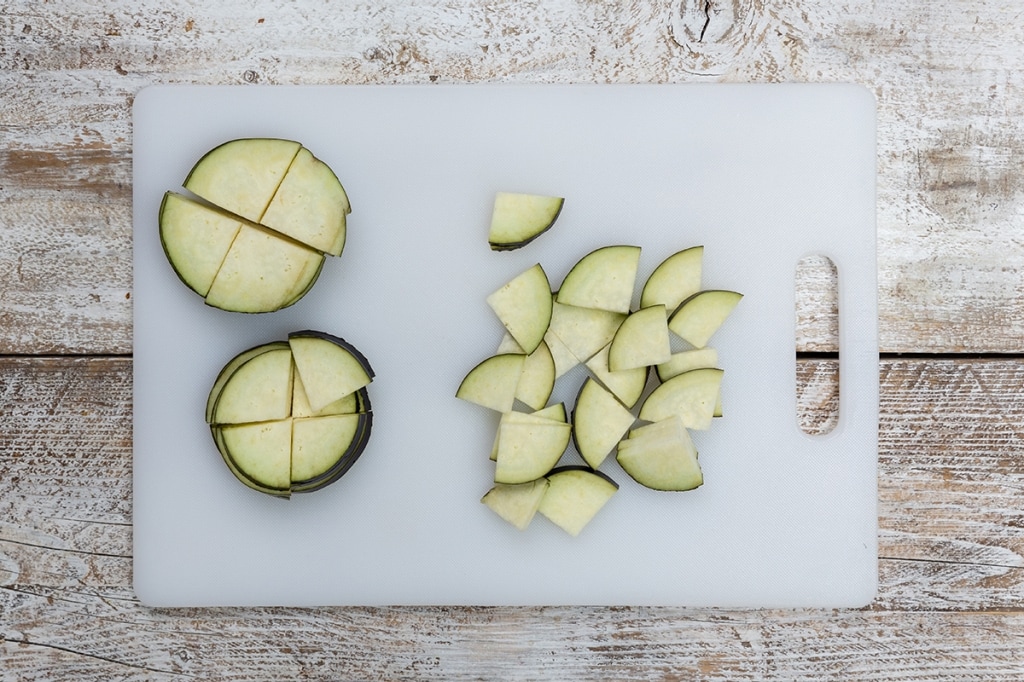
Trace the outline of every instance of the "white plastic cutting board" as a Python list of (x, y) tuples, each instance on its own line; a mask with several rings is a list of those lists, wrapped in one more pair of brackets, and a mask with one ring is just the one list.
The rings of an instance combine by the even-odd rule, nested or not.
[[(464, 86), (156, 87), (141, 91), (134, 105), (135, 343), (134, 578), (138, 597), (150, 605), (627, 604), (738, 606), (856, 606), (872, 600), (876, 583), (877, 381), (874, 100), (865, 89), (843, 85), (569, 86), (471, 85)], [(465, 372), (496, 349), (502, 330), (484, 301), (487, 294), (538, 261), (556, 286), (578, 257), (612, 242), (642, 246), (641, 278), (674, 250), (705, 245), (705, 287), (735, 289), (746, 296), (712, 344), (719, 350), (725, 414), (709, 432), (696, 434), (706, 485), (692, 493), (668, 494), (641, 489), (610, 459), (601, 467), (621, 489), (577, 539), (538, 516), (526, 533), (507, 525), (478, 501), (491, 482), (490, 450), (498, 415), (453, 397)], [(271, 135), (299, 140), (337, 172), (353, 201), (348, 243), (342, 258), (329, 261), (312, 292), (288, 310), (250, 317), (211, 309), (175, 279), (158, 242), (157, 213), (163, 191), (177, 188), (202, 153), (229, 138)], [(221, 365), (242, 350), (307, 327), (342, 336), (366, 353), (378, 375), (369, 389), (374, 412), (373, 436), (362, 457), (342, 480), (321, 492), (284, 501), (257, 494), (235, 481), (220, 459), (202, 417), (207, 392)], [(835, 261), (840, 282), (841, 388), (839, 425), (826, 437), (807, 437), (796, 425), (794, 357), (794, 273), (798, 260), (816, 252)], [(561, 194), (567, 201), (555, 228), (518, 252), (492, 253), (485, 241), (493, 195), (498, 190)], [(558, 396), (571, 406), (582, 373), (563, 379)]]

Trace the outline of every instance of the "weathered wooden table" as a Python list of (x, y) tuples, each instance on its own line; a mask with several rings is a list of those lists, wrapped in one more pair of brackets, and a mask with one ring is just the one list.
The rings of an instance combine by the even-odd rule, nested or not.
[[(1007, 680), (1024, 678), (1024, 402), (1024, 171), (1024, 9), (1014, 0), (899, 3), (753, 0), (604, 3), (553, 0), (543, 3), (337, 3), (327, 10), (320, 3), (48, 2), (13, 0), (0, 6), (0, 574), (0, 679), (398, 679)], [(132, 257), (131, 216), (132, 100), (141, 87), (154, 83), (440, 83), (479, 82), (858, 82), (872, 89), (878, 100), (878, 224), (881, 412), (879, 466), (880, 590), (869, 608), (833, 611), (698, 610), (677, 608), (382, 608), (155, 610), (140, 606), (131, 590)], [(827, 422), (834, 407), (834, 317), (818, 303), (833, 281), (824, 263), (811, 263), (801, 279), (807, 305), (800, 324), (803, 419), (811, 425)]]

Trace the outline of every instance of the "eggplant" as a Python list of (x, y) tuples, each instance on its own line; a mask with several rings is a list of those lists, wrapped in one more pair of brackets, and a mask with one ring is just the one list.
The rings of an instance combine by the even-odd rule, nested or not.
[(346, 192), (333, 171), (298, 142), (269, 138), (245, 138), (224, 143), (205, 154), (190, 171), (182, 185), (193, 197), (173, 192), (165, 193), (159, 213), (160, 238), (166, 257), (181, 281), (213, 307), (232, 312), (265, 314), (294, 304), (310, 290), (319, 277), (327, 255), (339, 256), (345, 247), (347, 215), (352, 210)]
[(552, 227), (559, 216), (564, 204), (564, 198), (560, 197), (520, 193), (498, 192), (495, 197), (488, 239), (491, 250), (499, 251), (515, 250), (528, 244)]
[(572, 415), (573, 438), (577, 451), (591, 468), (597, 469), (635, 422), (636, 418), (613, 394), (592, 378), (587, 377), (579, 392)]
[[(365, 356), (343, 338), (320, 332), (309, 330), (291, 333), (287, 342), (271, 342), (239, 353), (226, 364), (215, 380), (207, 400), (206, 417), (216, 446), (231, 473), (245, 485), (260, 492), (280, 497), (319, 490), (342, 478), (364, 451), (372, 429), (372, 412), (367, 386), (373, 379), (373, 370)], [(317, 402), (311, 403), (306, 385), (313, 385)]]
[(625, 314), (630, 312), (641, 250), (639, 246), (623, 245), (613, 245), (596, 249), (579, 260), (566, 275), (558, 291), (557, 299), (559, 303), (587, 308), (595, 308)]
[(578, 536), (583, 529), (616, 493), (619, 487), (608, 475), (582, 466), (570, 465), (554, 469), (546, 477), (550, 485), (542, 498), (538, 511), (540, 513), (572, 536)]

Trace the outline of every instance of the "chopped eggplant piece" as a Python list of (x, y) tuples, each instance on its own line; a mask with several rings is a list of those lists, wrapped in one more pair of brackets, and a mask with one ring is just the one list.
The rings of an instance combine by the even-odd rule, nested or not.
[(584, 256), (566, 275), (558, 292), (557, 302), (585, 308), (595, 308), (625, 314), (630, 313), (641, 249), (635, 246), (618, 245), (600, 248)]
[(466, 375), (456, 392), (456, 397), (502, 413), (511, 411), (514, 404), (516, 392), (526, 359), (525, 355), (514, 353), (506, 353), (492, 356), (479, 363)]
[(552, 470), (547, 477), (549, 486), (542, 499), (538, 511), (543, 515), (572, 536), (578, 536), (583, 529), (605, 505), (618, 490), (618, 485), (604, 474), (583, 467), (569, 466)]
[(488, 239), (492, 250), (511, 250), (523, 247), (551, 228), (557, 219), (564, 204), (564, 199), (560, 197), (518, 193), (498, 192), (495, 197)]
[(579, 393), (573, 413), (573, 435), (577, 450), (591, 468), (596, 469), (601, 465), (608, 454), (614, 450), (617, 444), (635, 422), (635, 417), (614, 395), (592, 378), (587, 378)]
[(743, 296), (737, 292), (718, 290), (706, 290), (693, 295), (681, 304), (669, 319), (669, 329), (696, 348), (704, 348), (712, 336), (726, 320)]
[(549, 485), (548, 479), (541, 478), (533, 481), (517, 484), (495, 484), (483, 497), (481, 501), (499, 516), (520, 530), (525, 530), (534, 516)]

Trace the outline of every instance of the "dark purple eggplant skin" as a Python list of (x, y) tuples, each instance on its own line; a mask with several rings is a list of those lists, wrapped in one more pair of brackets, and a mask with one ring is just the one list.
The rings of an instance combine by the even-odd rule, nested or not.
[(357, 406), (357, 412), (372, 412), (372, 406), (366, 387), (363, 387), (356, 392)]
[(565, 465), (554, 468), (545, 475), (550, 476), (561, 472), (575, 470), (584, 471), (599, 476), (618, 489), (619, 485), (605, 473), (593, 469), (585, 465)]
[(584, 387), (588, 381), (595, 380), (589, 376), (581, 385), (573, 405), (571, 415), (571, 421), (572, 427), (571, 432), (573, 445), (579, 453), (580, 448), (577, 440), (575, 424), (576, 424), (576, 416), (577, 406)]
[(314, 330), (304, 330), (289, 333), (288, 338), (304, 337), (317, 338), (333, 343), (346, 350), (352, 354), (362, 366), (370, 378), (374, 378), (375, 374), (367, 358), (353, 345), (342, 338), (325, 332)]

